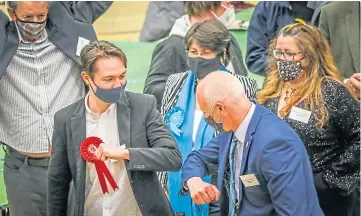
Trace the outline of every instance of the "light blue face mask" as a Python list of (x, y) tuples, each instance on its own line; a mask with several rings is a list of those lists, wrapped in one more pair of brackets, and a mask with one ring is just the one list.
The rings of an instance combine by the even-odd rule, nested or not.
[(116, 103), (121, 99), (121, 95), (122, 96), (126, 86), (126, 84), (115, 88), (107, 89), (100, 88), (100, 87), (96, 85), (94, 81), (93, 80), (94, 85), (98, 88), (97, 89), (95, 92), (91, 86), (90, 86), (96, 96), (101, 100), (107, 103)]

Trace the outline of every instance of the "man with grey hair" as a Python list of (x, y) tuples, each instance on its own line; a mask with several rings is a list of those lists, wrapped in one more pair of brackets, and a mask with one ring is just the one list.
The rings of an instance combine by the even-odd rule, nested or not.
[[(205, 77), (199, 84), (197, 88), (197, 99), (200, 107), (203, 112), (207, 122), (223, 133), (216, 137), (200, 150), (192, 152), (186, 160), (182, 168), (182, 194), (185, 195), (189, 192), (194, 202), (198, 204), (203, 204), (220, 199), (222, 215), (237, 216), (245, 215), (322, 216), (323, 214), (319, 204), (313, 180), (312, 170), (305, 147), (296, 133), (290, 126), (268, 110), (255, 102), (248, 99), (244, 93), (242, 85), (237, 78), (230, 74), (221, 72), (213, 72)], [(218, 167), (218, 182), (217, 186), (202, 181), (201, 177), (217, 172)]]
[[(168, 38), (158, 44), (153, 53), (152, 59), (149, 71), (145, 82), (144, 93), (154, 95), (157, 100), (157, 107), (159, 111), (160, 109), (163, 95), (167, 78), (172, 74), (185, 72), (189, 70), (190, 68), (187, 62), (187, 55), (184, 48), (184, 38), (187, 32), (194, 23), (199, 23), (211, 19), (217, 19), (223, 23), (227, 28), (231, 27), (235, 20), (235, 13), (233, 7), (229, 1), (187, 1), (185, 5), (185, 10), (187, 14), (178, 19), (173, 26)], [(240, 75), (247, 76), (247, 71), (244, 65), (241, 51), (235, 38), (231, 34), (231, 39), (229, 52), (231, 57), (231, 64), (226, 69)]]
[(47, 183), (46, 178), (52, 147), (53, 119), (55, 112), (81, 98), (85, 93), (85, 88), (80, 75), (80, 63), (79, 54), (84, 45), (97, 39), (92, 23), (109, 8), (112, 2), (54, 2), (38, 1), (20, 1), (18, 2), (8, 2), (8, 13), (11, 19), (2, 11), (0, 11), (0, 94), (0, 140), (6, 148), (4, 176), (9, 207), (12, 216), (34, 215), (39, 216), (47, 215), (46, 195)]

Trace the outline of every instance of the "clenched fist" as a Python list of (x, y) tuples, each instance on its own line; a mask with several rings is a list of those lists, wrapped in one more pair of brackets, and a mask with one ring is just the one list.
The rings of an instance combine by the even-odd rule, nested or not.
[(119, 146), (114, 146), (102, 143), (98, 148), (96, 152), (95, 153), (96, 158), (103, 161), (108, 160), (106, 159), (121, 160), (125, 159), (129, 160), (129, 150), (126, 149)]
[(209, 203), (215, 200), (219, 200), (219, 198), (221, 194), (217, 187), (211, 184), (205, 182), (199, 177), (194, 177), (189, 179), (186, 183), (188, 187), (192, 200), (197, 204), (202, 204)]

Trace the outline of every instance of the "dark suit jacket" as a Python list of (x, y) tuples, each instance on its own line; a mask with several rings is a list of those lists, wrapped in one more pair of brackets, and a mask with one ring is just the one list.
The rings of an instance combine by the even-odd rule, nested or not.
[[(118, 123), (120, 144), (125, 144), (130, 153), (130, 160), (125, 160), (126, 168), (134, 195), (141, 211), (144, 216), (161, 216), (175, 215), (162, 188), (157, 178), (156, 171), (178, 171), (181, 166), (182, 160), (175, 141), (164, 124), (159, 113), (156, 108), (156, 99), (152, 96), (126, 92), (117, 104), (117, 117)], [(84, 211), (86, 164), (80, 154), (79, 149), (80, 144), (86, 137), (85, 99), (81, 100), (57, 112), (55, 116), (52, 154), (49, 167), (48, 176), (48, 216), (62, 216), (67, 215), (67, 208), (70, 181), (72, 181), (74, 186), (73, 190), (75, 194), (69, 194), (75, 199), (69, 203), (69, 208), (74, 209), (68, 215), (75, 216), (83, 216)]]
[[(243, 147), (243, 152), (240, 172), (240, 176), (250, 174), (254, 174), (260, 184), (246, 188), (240, 179), (239, 184), (239, 213), (237, 216), (265, 215), (270, 216), (322, 216), (323, 214), (319, 204), (315, 187), (313, 181), (312, 171), (307, 152), (301, 140), (294, 130), (286, 123), (261, 105), (256, 104), (256, 108), (248, 126)], [(216, 137), (203, 148), (197, 151), (193, 151), (185, 161), (182, 170), (182, 186), (189, 179), (193, 177), (201, 177), (217, 171), (216, 167), (218, 167), (218, 189), (229, 188), (229, 164), (228, 160), (231, 141), (234, 135), (233, 132), (220, 134)], [(221, 198), (221, 215), (228, 215), (228, 210), (229, 206), (227, 193), (223, 192)], [(183, 189), (182, 193), (186, 193)]]
[[(187, 55), (185, 51), (184, 38), (179, 36), (173, 35), (158, 44), (153, 53), (152, 60), (148, 74), (145, 82), (144, 93), (151, 94), (155, 96), (157, 100), (157, 107), (159, 111), (160, 109), (163, 95), (165, 88), (165, 84), (168, 77), (173, 74), (177, 73), (181, 73), (189, 70), (187, 62)], [(231, 61), (234, 68), (233, 72), (240, 75), (247, 76), (247, 71), (243, 62), (242, 54), (237, 41), (231, 34), (232, 37), (229, 51), (232, 57)]]
[(319, 28), (321, 32), (328, 40), (331, 46), (333, 56), (336, 64), (339, 69), (342, 76), (348, 78), (355, 73), (360, 73), (360, 6), (360, 2), (333, 2), (322, 8), (321, 12)]
[[(80, 37), (87, 39), (94, 42), (97, 38), (92, 23), (99, 17), (109, 8), (112, 2), (88, 2), (84, 1), (78, 2), (69, 2), (61, 1), (57, 2), (53, 1), (50, 6), (48, 16), (46, 28), (50, 41), (56, 46), (65, 54), (80, 65), (80, 60), (76, 53), (79, 36)], [(16, 27), (14, 22), (10, 21), (6, 14), (0, 11), (0, 80), (9, 63), (15, 54), (19, 43), (19, 39)]]

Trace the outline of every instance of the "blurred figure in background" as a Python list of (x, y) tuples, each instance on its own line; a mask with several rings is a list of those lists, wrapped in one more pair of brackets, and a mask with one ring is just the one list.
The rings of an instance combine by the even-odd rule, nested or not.
[(263, 75), (266, 73), (266, 68), (269, 56), (268, 57), (267, 49), (271, 40), (275, 37), (278, 31), (283, 27), (293, 22), (306, 23), (317, 26), (321, 8), (329, 2), (325, 1), (260, 1), (256, 6), (253, 13), (248, 30), (246, 61), (247, 66), (250, 72), (252, 72)]
[(163, 38), (169, 35), (173, 25), (176, 20), (185, 14), (184, 7), (186, 2), (180, 1), (150, 1), (148, 7), (143, 26), (140, 35), (140, 41), (149, 42), (155, 41)]
[(345, 83), (353, 88), (355, 93), (356, 93), (360, 99), (360, 28), (360, 2), (352, 1), (354, 2), (334, 2), (322, 8), (319, 27), (321, 32), (329, 42), (334, 60), (342, 76), (346, 79)]
[[(187, 1), (185, 5), (185, 10), (187, 14), (178, 19), (175, 23), (168, 38), (158, 44), (153, 53), (151, 65), (145, 82), (144, 93), (154, 95), (157, 99), (157, 108), (160, 110), (162, 99), (166, 81), (169, 76), (176, 73), (181, 73), (190, 69), (187, 63), (187, 55), (184, 49), (184, 37), (192, 25), (192, 24), (211, 19), (217, 19), (223, 23), (226, 27), (230, 27), (234, 23), (235, 17), (234, 9), (230, 2), (210, 1)], [(231, 34), (231, 41), (229, 51), (231, 58), (230, 60), (232, 64), (228, 64), (228, 69), (234, 73), (246, 76), (247, 75), (247, 71), (244, 65), (241, 51), (235, 38)]]

